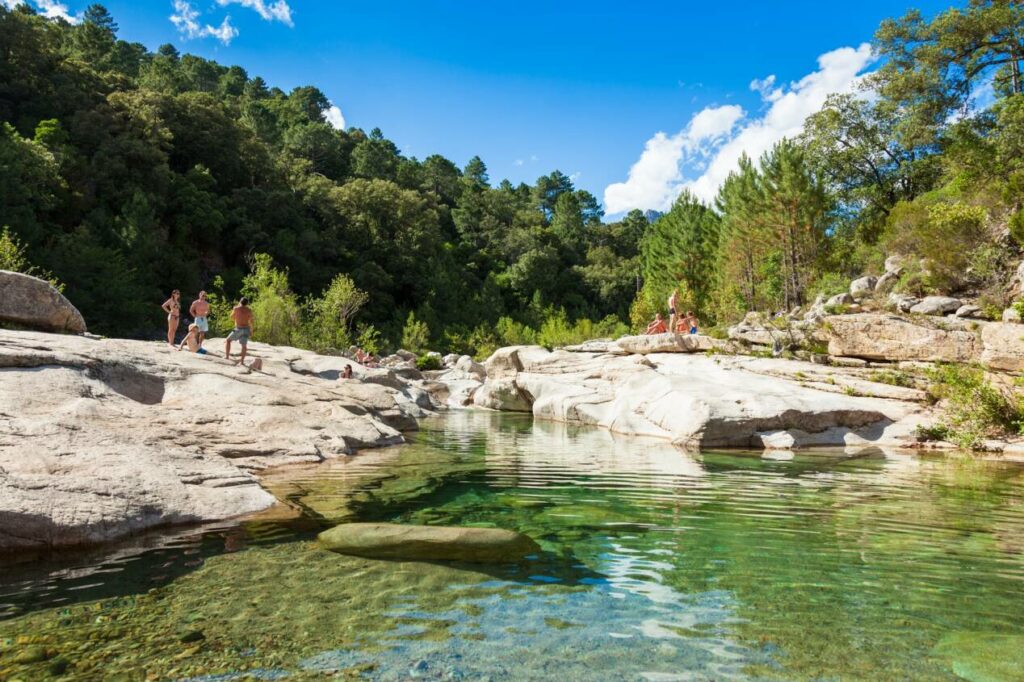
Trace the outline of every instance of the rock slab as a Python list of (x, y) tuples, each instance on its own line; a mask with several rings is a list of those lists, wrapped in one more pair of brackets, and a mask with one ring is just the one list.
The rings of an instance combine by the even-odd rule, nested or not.
[(382, 523), (353, 523), (340, 525), (319, 534), (318, 541), (324, 548), (337, 553), (368, 558), (413, 561), (458, 561), (474, 563), (504, 563), (515, 562), (540, 551), (540, 547), (530, 538), (515, 531), (487, 528), (406, 525)]
[(24, 274), (0, 270), (0, 322), (5, 322), (32, 329), (47, 332), (80, 334), (87, 331), (86, 323), (77, 308), (54, 287), (44, 280)]
[(897, 361), (956, 362), (969, 362), (977, 359), (981, 351), (981, 343), (976, 332), (957, 329), (944, 329), (936, 323), (932, 325), (919, 324), (914, 321), (894, 315), (865, 313), (851, 315), (835, 316), (828, 318), (825, 328), (829, 335), (828, 348), (830, 355), (852, 357), (870, 360)]

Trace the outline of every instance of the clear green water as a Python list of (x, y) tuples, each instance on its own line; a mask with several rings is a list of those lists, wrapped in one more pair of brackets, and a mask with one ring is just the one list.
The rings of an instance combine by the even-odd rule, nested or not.
[[(1024, 680), (1024, 468), (962, 456), (924, 457), (868, 451), (857, 457), (801, 453), (788, 459), (712, 452), (689, 456), (667, 445), (511, 416), (465, 412), (428, 422), (410, 445), (274, 475), (267, 483), (287, 505), (270, 516), (237, 524), (143, 538), (132, 545), (56, 561), (0, 567), (0, 679), (204, 680), (365, 678), (369, 679), (756, 680)], [(545, 552), (522, 565), (488, 567), (376, 561), (344, 557), (320, 550), (312, 540), (317, 530), (346, 519), (504, 527), (530, 534)]]

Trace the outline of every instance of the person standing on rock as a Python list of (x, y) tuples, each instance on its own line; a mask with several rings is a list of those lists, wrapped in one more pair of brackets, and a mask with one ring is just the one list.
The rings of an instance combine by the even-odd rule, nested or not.
[(174, 347), (174, 341), (180, 318), (180, 290), (173, 290), (170, 298), (162, 304), (162, 308), (167, 314), (167, 341), (170, 346)]
[(192, 302), (189, 312), (194, 319), (192, 323), (196, 325), (198, 332), (198, 337), (200, 346), (205, 339), (205, 336), (209, 329), (208, 322), (208, 317), (210, 305), (207, 299), (207, 295), (205, 291), (200, 291), (196, 300)]
[(225, 341), (225, 356), (229, 361), (231, 357), (231, 342), (236, 339), (242, 347), (239, 363), (244, 363), (247, 352), (247, 343), (252, 334), (254, 323), (254, 316), (248, 305), (247, 297), (242, 297), (239, 302), (232, 310), (230, 316), (234, 323), (234, 329), (227, 337)]
[(669, 316), (670, 314), (668, 329), (675, 331), (677, 318), (678, 292), (678, 288), (672, 290), (668, 300)]

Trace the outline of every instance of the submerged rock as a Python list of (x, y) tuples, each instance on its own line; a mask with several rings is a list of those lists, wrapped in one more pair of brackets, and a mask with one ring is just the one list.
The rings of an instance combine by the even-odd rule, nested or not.
[(318, 541), (324, 548), (337, 553), (370, 558), (418, 561), (460, 561), (476, 563), (504, 563), (517, 561), (540, 551), (540, 547), (530, 538), (514, 531), (488, 528), (403, 525), (383, 523), (355, 523), (339, 525), (319, 534)]
[(41, 279), (24, 274), (0, 270), (0, 322), (6, 322), (45, 332), (70, 333), (80, 334), (88, 331), (83, 317), (74, 305), (49, 283)]
[(970, 682), (994, 682), (1006, 680), (1019, 680), (1024, 669), (1024, 636), (1017, 634), (974, 632), (953, 632), (942, 638), (935, 648), (935, 653), (948, 659), (954, 673), (959, 677)]

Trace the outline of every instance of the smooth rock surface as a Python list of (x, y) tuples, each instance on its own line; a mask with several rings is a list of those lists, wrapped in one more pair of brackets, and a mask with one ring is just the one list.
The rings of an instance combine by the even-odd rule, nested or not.
[(873, 276), (864, 276), (851, 282), (849, 292), (856, 301), (871, 295), (875, 288), (878, 279)]
[(1001, 318), (1003, 322), (1018, 323), (1022, 322), (1021, 316), (1017, 309), (1012, 307), (1004, 310)]
[[(337, 381), (343, 365), (352, 364), (357, 376), (388, 376), (385, 370), (368, 370), (343, 357), (325, 357), (301, 350), (250, 343), (251, 356), (263, 359), (264, 372), (252, 372), (217, 357), (178, 352), (161, 343), (79, 337), (29, 332), (0, 331), (0, 550), (90, 544), (109, 540), (155, 526), (222, 519), (262, 509), (274, 502), (251, 472), (273, 465), (320, 461), (364, 448), (402, 443), (400, 428), (413, 428), (431, 403), (425, 392), (409, 387), (401, 390), (363, 381)], [(214, 339), (205, 344), (212, 352), (224, 347)]]
[(963, 305), (961, 301), (955, 298), (942, 296), (927, 296), (918, 303), (909, 309), (909, 313), (928, 315), (941, 315), (954, 312)]
[(977, 318), (981, 317), (982, 310), (979, 306), (970, 304), (963, 305), (955, 311), (954, 316), (960, 318)]
[(652, 353), (689, 353), (706, 351), (714, 349), (713, 340), (709, 337), (698, 334), (679, 334), (665, 333), (663, 334), (631, 336), (622, 337), (615, 342), (616, 347), (627, 353), (646, 355)]
[[(520, 409), (527, 402), (534, 417), (564, 422), (597, 425), (619, 433), (659, 437), (688, 448), (709, 447), (761, 448), (787, 441), (790, 447), (875, 444), (905, 445), (912, 441), (915, 422), (923, 407), (908, 401), (865, 397), (804, 386), (795, 369), (787, 377), (773, 374), (783, 361), (749, 357), (670, 353), (653, 353), (642, 357), (544, 351), (535, 347), (500, 348), (487, 362), (488, 380), (480, 392), (489, 396), (493, 409)], [(821, 373), (821, 367), (800, 361), (787, 366)], [(513, 402), (506, 406), (499, 397), (509, 395)], [(492, 389), (500, 381), (500, 389)]]
[(12, 323), (19, 326), (46, 332), (81, 334), (87, 331), (86, 323), (77, 308), (49, 283), (41, 279), (24, 274), (0, 270), (0, 322)]
[(339, 525), (319, 534), (318, 541), (324, 548), (337, 553), (370, 558), (413, 561), (459, 561), (475, 563), (505, 563), (518, 561), (529, 555), (540, 553), (540, 547), (530, 538), (514, 531), (490, 528), (402, 525), (383, 523), (352, 523)]
[(893, 271), (886, 271), (877, 281), (874, 289), (876, 293), (885, 294), (890, 292), (898, 282), (901, 276), (899, 272)]
[(981, 362), (988, 368), (997, 370), (1017, 372), (1024, 371), (1024, 325), (1011, 323), (990, 323), (983, 326), (981, 332), (982, 351)]
[(827, 319), (825, 327), (829, 335), (828, 347), (830, 355), (854, 357), (871, 360), (901, 361), (906, 360), (960, 362), (969, 362), (977, 359), (981, 352), (981, 344), (977, 333), (965, 330), (945, 329), (938, 326), (928, 326), (894, 315), (865, 313), (854, 315), (833, 316)]

